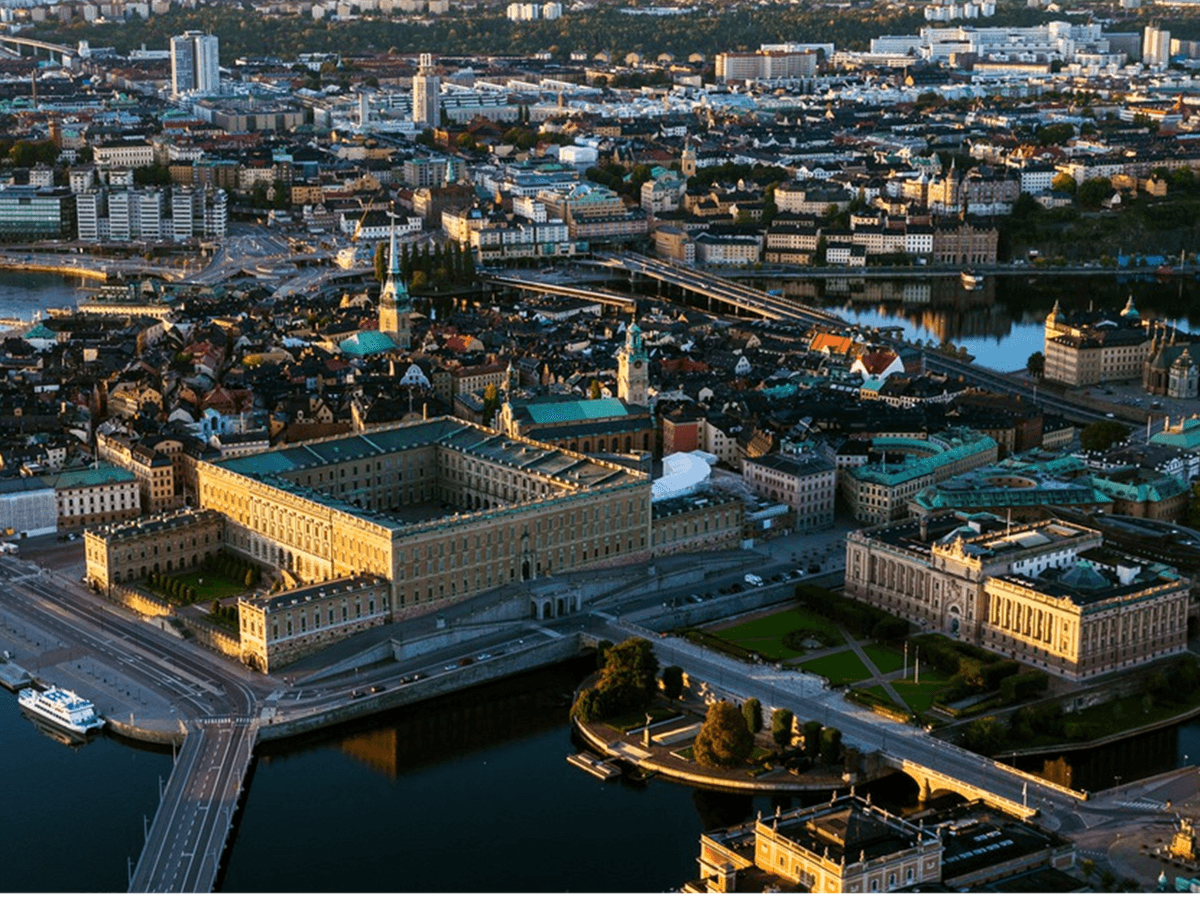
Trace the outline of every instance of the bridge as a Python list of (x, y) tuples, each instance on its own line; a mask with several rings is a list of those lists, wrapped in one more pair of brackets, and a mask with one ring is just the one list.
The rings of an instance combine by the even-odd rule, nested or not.
[(756, 696), (766, 708), (788, 708), (800, 719), (813, 719), (840, 730), (846, 741), (866, 753), (878, 751), (883, 762), (914, 779), (923, 800), (942, 790), (956, 793), (967, 799), (979, 798), (1022, 818), (1031, 818), (1051, 809), (1087, 802), (1087, 795), (1050, 782), (931, 736), (918, 727), (877, 716), (845, 699), (840, 693), (828, 690), (817, 676), (761, 664), (740, 663), (677, 637), (667, 637), (634, 623), (601, 616), (601, 621), (586, 628), (588, 636), (619, 642), (633, 636), (649, 639), (660, 662), (682, 667), (693, 684), (715, 699), (743, 700)]
[[(700, 297), (717, 306), (731, 308), (738, 314), (758, 317), (783, 323), (795, 323), (807, 326), (843, 329), (849, 326), (844, 320), (821, 309), (741, 285), (716, 275), (634, 254), (600, 257), (602, 265), (625, 270), (680, 289), (686, 294)], [(938, 370), (1000, 393), (1017, 395), (1076, 422), (1088, 423), (1106, 420), (1107, 414), (1047, 392), (1016, 378), (984, 369), (937, 350), (922, 349), (927, 361)], [(908, 345), (906, 341), (881, 338), (877, 342), (897, 348)]]
[(242, 794), (257, 735), (257, 719), (229, 717), (203, 720), (186, 736), (128, 887), (130, 892), (204, 893), (213, 892), (232, 827), (233, 817)]
[(798, 323), (809, 326), (845, 328), (847, 323), (842, 319), (823, 310), (689, 268), (635, 254), (630, 253), (617, 256), (599, 256), (601, 264), (612, 268), (623, 269), (635, 276), (642, 276), (676, 288), (687, 294), (702, 298), (717, 310), (729, 308), (739, 315), (789, 323)]
[(524, 291), (578, 298), (616, 308), (624, 312), (631, 312), (636, 309), (637, 299), (631, 296), (604, 291), (600, 291), (585, 287), (576, 287), (524, 278), (499, 275), (486, 275), (481, 279), (486, 283)]
[(21, 56), (22, 48), (31, 48), (36, 56), (38, 50), (44, 50), (51, 56), (58, 54), (64, 66), (72, 66), (77, 56), (76, 48), (9, 34), (0, 34), (0, 48), (15, 56)]

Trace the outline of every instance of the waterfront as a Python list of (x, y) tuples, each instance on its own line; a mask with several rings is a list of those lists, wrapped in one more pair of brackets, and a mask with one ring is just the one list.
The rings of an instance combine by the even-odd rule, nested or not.
[(29, 322), (49, 308), (74, 307), (83, 294), (84, 283), (81, 279), (52, 274), (20, 272), (0, 270), (0, 319), (18, 319)]
[(1096, 791), (1114, 787), (1185, 766), (1200, 763), (1200, 716), (1180, 724), (1119, 740), (1093, 748), (1041, 756), (1033, 755), (1024, 757), (1014, 762), (1021, 768), (1063, 785), (1081, 790)]
[(248, 799), (221, 887), (222, 891), (589, 892), (654, 892), (670, 890), (695, 877), (699, 835), (703, 830), (737, 822), (790, 801), (702, 791), (656, 779), (640, 785), (623, 779), (606, 784), (566, 764), (565, 756), (574, 750), (567, 720), (568, 697), (587, 668), (569, 664), (546, 669), (301, 741), (261, 748)]
[(1200, 304), (1200, 282), (1188, 277), (1138, 277), (1083, 273), (1073, 276), (1040, 276), (1033, 274), (987, 276), (982, 290), (965, 291), (957, 274), (945, 277), (864, 279), (850, 276), (822, 279), (765, 279), (760, 286), (821, 307), (863, 327), (900, 327), (908, 339), (941, 345), (945, 340), (966, 348), (980, 365), (999, 371), (1021, 370), (1030, 354), (1043, 348), (1044, 321), (1057, 300), (1064, 311), (1089, 309), (1119, 311), (1131, 295), (1141, 316), (1166, 319), (1185, 332), (1189, 327), (1188, 315)]
[(46, 735), (20, 712), (16, 696), (0, 688), (0, 771), (4, 771), (3, 794), (7, 825), (5, 839), (0, 844), (0, 869), (4, 874), (5, 892), (123, 892), (127, 883), (127, 858), (135, 861), (142, 848), (143, 815), (153, 817), (157, 805), (158, 779), (168, 777), (172, 763), (170, 751), (130, 744), (106, 734), (80, 746), (67, 746)]
[[(555, 666), (300, 739), (261, 746), (220, 889), (229, 892), (495, 892), (528, 891), (644, 892), (670, 890), (695, 876), (699, 834), (794, 802), (793, 798), (720, 794), (662, 780), (601, 782), (569, 766), (563, 758), (576, 748), (566, 719), (569, 695), (589, 667), (580, 663)], [(19, 713), (14, 696), (0, 696), (0, 762), (8, 773), (9, 815), (20, 824), (0, 850), (0, 862), (14, 891), (123, 891), (127, 858), (136, 859), (142, 844), (143, 815), (154, 817), (159, 777), (168, 777), (172, 757), (105, 736), (73, 750), (46, 737)], [(1200, 722), (1196, 722), (1069, 756), (1078, 783), (1113, 784), (1112, 767), (1130, 779), (1200, 759)], [(897, 776), (871, 786), (874, 801), (894, 809), (909, 808), (916, 793), (911, 780)], [(54, 865), (67, 849), (73, 854), (72, 866)], [(801, 799), (810, 804), (828, 799), (824, 792)]]

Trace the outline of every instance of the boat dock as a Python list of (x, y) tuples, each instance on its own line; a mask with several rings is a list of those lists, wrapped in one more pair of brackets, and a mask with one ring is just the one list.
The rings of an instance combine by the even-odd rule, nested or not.
[(0, 684), (12, 691), (20, 690), (33, 684), (32, 676), (22, 668), (8, 661), (0, 661)]
[(569, 755), (566, 758), (569, 763), (604, 781), (609, 781), (616, 778), (620, 775), (620, 769), (609, 761), (600, 759), (591, 753), (585, 751)]

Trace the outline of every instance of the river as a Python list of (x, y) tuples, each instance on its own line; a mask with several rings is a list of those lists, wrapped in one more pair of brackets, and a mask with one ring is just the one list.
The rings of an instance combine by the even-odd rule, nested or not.
[(21, 273), (9, 270), (0, 270), (0, 319), (17, 319), (28, 322), (39, 316), (48, 308), (74, 307), (77, 301), (85, 296), (82, 280), (48, 273)]
[(1023, 369), (1030, 354), (1043, 349), (1044, 321), (1057, 300), (1064, 311), (1089, 309), (1119, 311), (1130, 296), (1143, 317), (1162, 318), (1186, 332), (1189, 327), (1188, 315), (1200, 307), (1200, 282), (1185, 277), (1139, 278), (1081, 273), (1075, 276), (1040, 276), (1029, 274), (986, 277), (982, 290), (964, 291), (958, 277), (898, 278), (765, 279), (759, 286), (819, 306), (866, 327), (902, 327), (909, 339), (938, 344), (947, 341), (966, 348), (980, 365), (1002, 372)]

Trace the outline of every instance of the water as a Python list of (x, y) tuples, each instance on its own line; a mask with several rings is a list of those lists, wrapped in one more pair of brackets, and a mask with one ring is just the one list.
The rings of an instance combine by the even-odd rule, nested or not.
[(1200, 718), (1195, 718), (1178, 725), (1117, 741), (1096, 748), (1059, 754), (1027, 756), (1016, 760), (1016, 766), (1069, 787), (1092, 791), (1102, 790), (1184, 766), (1200, 763)]
[(263, 748), (220, 890), (242, 892), (340, 891), (471, 892), (642, 892), (671, 890), (696, 877), (700, 832), (745, 820), (788, 801), (702, 791), (656, 779), (640, 785), (623, 780), (605, 783), (566, 764), (565, 755), (575, 751), (567, 721), (567, 698), (586, 670), (567, 664), (518, 677), (298, 743)]
[(1182, 277), (1134, 279), (1112, 275), (1081, 275), (1073, 276), (987, 276), (983, 290), (966, 292), (957, 276), (916, 279), (835, 278), (764, 281), (762, 287), (780, 289), (788, 296), (818, 305), (864, 327), (902, 327), (909, 339), (940, 344), (945, 341), (966, 347), (980, 365), (1000, 371), (1022, 370), (1030, 354), (1043, 348), (1044, 322), (1056, 299), (1065, 311), (1093, 308), (1119, 311), (1131, 295), (1142, 317), (1161, 318), (1176, 324), (1181, 331), (1189, 330), (1188, 314), (1200, 303), (1200, 282)]
[(143, 844), (143, 814), (153, 817), (157, 806), (158, 778), (168, 778), (172, 762), (170, 752), (125, 743), (106, 734), (73, 749), (49, 738), (22, 715), (15, 696), (0, 688), (0, 795), (3, 799), (4, 824), (0, 850), (0, 871), (5, 892), (124, 892), (127, 886), (127, 858), (136, 861)]
[(82, 287), (85, 283), (80, 279), (45, 273), (21, 273), (9, 270), (0, 270), (0, 319), (18, 319), (31, 322), (48, 308), (74, 307), (83, 294)]

